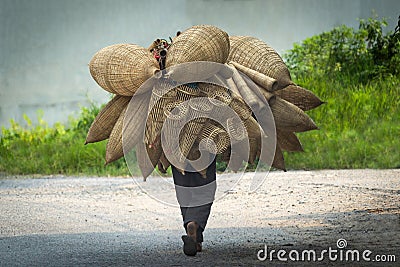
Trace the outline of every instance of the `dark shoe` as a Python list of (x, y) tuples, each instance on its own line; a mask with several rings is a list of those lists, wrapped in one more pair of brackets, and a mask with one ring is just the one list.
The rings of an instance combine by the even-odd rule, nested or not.
[(201, 252), (202, 250), (202, 243), (201, 242), (197, 242), (196, 246), (197, 250), (197, 252)]
[(185, 254), (189, 256), (195, 256), (198, 250), (197, 249), (197, 231), (199, 227), (197, 223), (193, 221), (187, 224), (186, 229), (187, 235), (181, 237), (184, 243), (183, 249)]
[(183, 243), (184, 241), (183, 250), (184, 254), (188, 256), (195, 256), (197, 252), (197, 242), (191, 237), (187, 235), (183, 235), (182, 237)]

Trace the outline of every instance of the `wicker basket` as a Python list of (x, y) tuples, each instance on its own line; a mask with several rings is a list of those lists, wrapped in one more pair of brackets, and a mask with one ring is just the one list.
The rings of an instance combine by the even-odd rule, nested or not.
[(104, 89), (109, 92), (121, 95), (132, 96), (137, 90), (148, 78), (152, 77), (155, 72), (159, 70), (159, 66), (158, 63), (150, 52), (144, 48), (133, 44), (116, 44), (103, 48), (94, 55), (89, 64), (90, 73), (97, 83)]
[(147, 92), (139, 95), (135, 95), (130, 102), (125, 113), (125, 117), (123, 123), (123, 143), (124, 153), (130, 152), (138, 143), (144, 141), (144, 133), (146, 124), (146, 120), (148, 112), (149, 102), (151, 97), (151, 93)]
[(182, 155), (180, 159), (182, 162), (188, 157), (189, 153), (207, 121), (208, 116), (212, 110), (212, 106), (210, 102), (209, 102), (207, 98), (192, 98), (188, 103), (189, 108), (186, 119), (187, 122), (183, 130), (183, 134), (181, 136), (180, 140), (180, 144)]
[(278, 83), (278, 89), (282, 89), (292, 83), (289, 71), (282, 59), (276, 51), (265, 43), (257, 38), (246, 36), (231, 36), (229, 37), (231, 45), (228, 61), (234, 61), (246, 67), (254, 70), (265, 75), (276, 79)]
[(229, 107), (233, 109), (242, 120), (246, 120), (247, 119), (251, 116), (252, 112), (250, 108), (242, 99), (235, 97), (234, 96), (231, 102), (230, 101)]
[(284, 100), (279, 97), (277, 97), (269, 102), (272, 113), (275, 120), (276, 128), (283, 129), (286, 131), (297, 132), (301, 132), (318, 129), (314, 122), (306, 113), (296, 106)]
[(292, 132), (289, 132), (277, 129), (276, 131), (277, 141), (278, 144), (282, 150), (292, 152), (302, 152), (304, 151), (300, 142), (296, 135)]
[(210, 122), (207, 122), (198, 138), (197, 142), (203, 141), (202, 145), (203, 145), (205, 149), (211, 153), (216, 154), (220, 154), (226, 151), (230, 145), (230, 139), (228, 133), (222, 128)]
[(164, 88), (158, 88), (154, 87), (152, 93), (150, 101), (149, 108), (152, 107), (152, 108), (148, 116), (147, 124), (146, 125), (145, 142), (149, 144), (153, 143), (156, 137), (160, 134), (163, 124), (165, 120), (165, 115), (164, 110), (167, 105), (172, 102), (176, 101), (177, 91), (174, 89), (168, 91), (164, 91)]
[(275, 91), (276, 95), (289, 102), (297, 106), (301, 109), (305, 111), (313, 109), (319, 106), (324, 103), (324, 102), (319, 99), (315, 94), (308, 90), (296, 85), (290, 85), (285, 88), (276, 92)]
[(185, 125), (185, 119), (187, 115), (188, 111), (188, 107), (187, 103), (174, 102), (167, 105), (164, 110), (166, 118), (170, 122), (166, 124), (163, 132), (165, 143), (165, 147), (169, 149), (164, 152), (167, 158), (172, 157), (176, 159), (176, 160), (180, 160), (181, 156), (179, 143), (177, 143), (170, 139), (170, 137), (179, 137), (179, 141), (182, 137), (181, 132)]
[(125, 107), (120, 114), (118, 119), (115, 125), (114, 126), (107, 143), (106, 150), (106, 164), (108, 164), (122, 157), (123, 157), (124, 153), (123, 149), (122, 138), (123, 124), (125, 113), (127, 109), (127, 107)]
[(177, 100), (182, 102), (187, 101), (194, 97), (198, 97), (200, 93), (200, 91), (198, 87), (194, 85), (192, 86), (186, 85), (188, 84), (184, 84), (177, 87), (177, 91), (176, 96)]
[(228, 119), (227, 118), (226, 125), (227, 126), (226, 128), (228, 131), (229, 135), (231, 138), (232, 143), (236, 143), (247, 138), (247, 132), (243, 122), (239, 119), (236, 117), (232, 117)]
[(126, 108), (131, 98), (132, 97), (122, 96), (116, 95), (98, 114), (90, 127), (87, 135), (85, 144), (97, 142), (107, 139), (110, 135), (115, 124), (120, 116), (121, 112)]
[(229, 47), (230, 45), (227, 33), (214, 26), (206, 25), (197, 25), (199, 26), (194, 26), (188, 29), (177, 36), (168, 50), (166, 65), (168, 67), (187, 62), (200, 61), (208, 61), (212, 62), (225, 63), (229, 54)]

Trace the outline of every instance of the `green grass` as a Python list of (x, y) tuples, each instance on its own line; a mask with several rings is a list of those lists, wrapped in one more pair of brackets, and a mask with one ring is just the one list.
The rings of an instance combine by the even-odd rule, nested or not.
[[(28, 127), (24, 127), (12, 121), (10, 129), (2, 129), (2, 137), (0, 143), (0, 172), (7, 174), (42, 174), (46, 175), (55, 174), (73, 175), (122, 176), (130, 175), (125, 163), (124, 158), (106, 166), (104, 164), (105, 147), (106, 145), (105, 141), (94, 144), (84, 145), (87, 129), (93, 119), (99, 108), (92, 106), (90, 109), (84, 108), (79, 119), (70, 121), (69, 129), (60, 124), (50, 127), (39, 117), (38, 126), (33, 127), (29, 118), (25, 117)], [(133, 170), (137, 175), (139, 170)]]
[(321, 130), (297, 134), (305, 147), (305, 153), (286, 153), (285, 157), (288, 169), (327, 169), (350, 168), (400, 168), (400, 140), (399, 136), (400, 130), (400, 80), (392, 77), (372, 81), (365, 85), (353, 84), (350, 78), (341, 76), (341, 79), (334, 80), (311, 77), (298, 79), (297, 83), (311, 90), (321, 97), (327, 103), (307, 113), (313, 118)]

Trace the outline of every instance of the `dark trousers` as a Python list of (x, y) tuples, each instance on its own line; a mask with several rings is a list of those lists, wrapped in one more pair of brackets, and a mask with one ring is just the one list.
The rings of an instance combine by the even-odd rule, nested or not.
[(203, 242), (203, 232), (206, 226), (210, 213), (215, 194), (216, 186), (216, 162), (215, 159), (207, 169), (207, 177), (203, 178), (199, 172), (185, 172), (184, 175), (177, 170), (173, 165), (172, 170), (178, 202), (180, 206), (185, 230), (188, 223), (192, 221), (196, 222), (199, 226), (197, 233), (197, 242)]

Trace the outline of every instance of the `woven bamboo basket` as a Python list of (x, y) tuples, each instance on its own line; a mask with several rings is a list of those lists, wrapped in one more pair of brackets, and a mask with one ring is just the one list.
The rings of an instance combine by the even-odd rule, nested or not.
[(165, 118), (164, 108), (170, 103), (176, 101), (176, 97), (177, 93), (175, 89), (166, 92), (161, 88), (153, 88), (152, 95), (150, 100), (149, 109), (151, 106), (151, 110), (148, 116), (146, 127), (145, 142), (150, 144), (154, 142), (155, 138), (160, 134)]
[(302, 152), (304, 151), (300, 142), (296, 135), (292, 132), (282, 131), (284, 130), (277, 129), (276, 132), (277, 142), (281, 149), (285, 151), (294, 152)]
[(118, 119), (121, 113), (128, 104), (131, 98), (132, 97), (122, 96), (116, 95), (97, 115), (90, 127), (87, 135), (85, 144), (97, 142), (107, 139), (110, 135), (114, 126)]
[(276, 51), (265, 43), (257, 38), (246, 36), (231, 36), (229, 37), (231, 45), (228, 61), (233, 61), (277, 80), (278, 84), (278, 89), (282, 89), (292, 83), (289, 71), (282, 59)]
[(268, 102), (277, 97), (276, 96), (276, 95), (267, 91), (263, 90), (262, 93), (264, 97)]
[(244, 66), (236, 62), (232, 61), (229, 63), (232, 64), (235, 68), (243, 73), (260, 86), (270, 92), (276, 91), (278, 88), (278, 84), (276, 79), (272, 78), (254, 70)]
[(276, 92), (275, 91), (276, 95), (289, 102), (297, 106), (301, 109), (305, 111), (313, 109), (319, 106), (324, 103), (321, 99), (320, 99), (312, 92), (299, 86), (295, 85), (289, 85), (283, 89)]
[(113, 128), (106, 146), (106, 164), (108, 164), (122, 157), (123, 157), (124, 153), (123, 149), (122, 138), (123, 124), (125, 113), (127, 109), (127, 107), (125, 107), (120, 114), (120, 115), (118, 119)]
[(282, 170), (286, 171), (285, 163), (283, 154), (278, 144), (276, 147), (274, 158), (272, 163), (272, 167)]
[(144, 144), (140, 145), (136, 147), (136, 155), (138, 163), (139, 168), (141, 171), (144, 180), (152, 173), (156, 165), (160, 159), (162, 152), (161, 144), (157, 141), (156, 145), (148, 146), (150, 145)]
[(232, 97), (240, 97), (241, 95), (238, 88), (237, 87), (233, 79), (234, 78), (231, 78), (227, 80), (227, 86), (229, 89)]
[(226, 122), (226, 128), (228, 133), (231, 138), (232, 143), (236, 143), (247, 138), (247, 132), (243, 122), (239, 119), (236, 117), (230, 117), (232, 118), (228, 118)]
[(167, 173), (167, 169), (171, 166), (171, 164), (166, 157), (163, 151), (162, 153), (159, 160), (158, 165), (159, 170), (163, 173)]
[(160, 69), (158, 63), (150, 52), (144, 48), (133, 44), (116, 44), (104, 48), (100, 50), (94, 55), (89, 64), (90, 73), (96, 82), (104, 89), (109, 92), (121, 95), (132, 96), (142, 84), (156, 72)]
[(252, 117), (249, 117), (248, 119), (244, 121), (244, 125), (246, 129), (248, 137), (250, 138), (254, 138), (259, 140), (264, 133), (257, 121)]
[(169, 150), (164, 152), (167, 157), (173, 157), (178, 160), (180, 159), (180, 148), (179, 143), (174, 142), (170, 137), (178, 137), (180, 141), (181, 137), (181, 131), (185, 125), (185, 119), (188, 112), (188, 108), (187, 103), (174, 102), (167, 105), (164, 110), (166, 118), (169, 123), (165, 126), (163, 134), (165, 138), (165, 145)]
[(207, 83), (199, 83), (198, 86), (200, 90), (201, 94), (199, 95), (208, 97), (211, 99), (216, 99), (228, 105), (231, 101), (231, 96), (228, 90), (224, 87), (215, 84)]
[(143, 136), (145, 129), (146, 124), (146, 120), (148, 112), (149, 103), (151, 96), (151, 92), (147, 92), (139, 95), (135, 95), (130, 102), (125, 113), (125, 117), (123, 121), (123, 140), (124, 152), (127, 153), (136, 146), (139, 142), (143, 142)]
[(285, 131), (297, 132), (301, 132), (318, 129), (314, 122), (306, 113), (296, 106), (284, 100), (279, 97), (275, 97), (272, 101), (269, 102), (272, 113), (275, 121), (276, 127), (281, 129), (285, 129)]
[(146, 150), (153, 168), (155, 167), (160, 159), (162, 152), (163, 152), (161, 144), (161, 139), (160, 134), (152, 144), (146, 144)]
[(168, 67), (187, 62), (200, 61), (208, 61), (212, 62), (225, 63), (228, 57), (230, 44), (228, 34), (215, 26), (205, 25), (197, 25), (199, 26), (194, 26), (186, 30), (177, 36), (168, 50), (166, 65)]
[(240, 98), (234, 97), (233, 98), (231, 102), (230, 101), (229, 107), (233, 109), (242, 120), (246, 120), (247, 119), (251, 116), (252, 112), (248, 105), (242, 100)]
[(183, 130), (182, 136), (180, 140), (180, 145), (182, 153), (181, 161), (184, 161), (184, 158), (188, 157), (189, 153), (202, 130), (208, 119), (207, 119), (212, 110), (212, 106), (208, 99), (204, 98), (194, 98), (189, 100), (188, 104), (189, 108), (186, 120), (188, 121)]
[(186, 84), (184, 84), (177, 87), (177, 91), (176, 96), (177, 100), (182, 102), (187, 101), (194, 97), (198, 97), (200, 93), (200, 89), (195, 86), (190, 86)]
[(257, 152), (258, 154), (260, 143), (259, 145), (259, 140), (257, 138), (253, 138), (249, 137), (249, 147), (250, 147), (248, 163), (253, 164), (255, 161), (257, 157)]
[(203, 144), (205, 149), (211, 153), (216, 154), (220, 154), (224, 152), (230, 145), (230, 139), (228, 133), (222, 128), (210, 122), (207, 122), (202, 131), (202, 132), (197, 141), (203, 140)]

